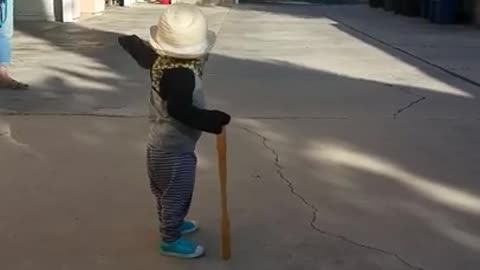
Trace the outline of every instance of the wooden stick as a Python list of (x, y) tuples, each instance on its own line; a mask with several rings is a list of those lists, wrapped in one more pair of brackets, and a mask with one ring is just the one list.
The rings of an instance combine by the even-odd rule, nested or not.
[(222, 256), (224, 260), (229, 260), (231, 256), (231, 244), (230, 223), (228, 211), (227, 198), (227, 143), (226, 130), (224, 129), (222, 133), (217, 136), (217, 151), (218, 155), (219, 175), (220, 179), (221, 199), (221, 216), (222, 220), (221, 227), (222, 249)]

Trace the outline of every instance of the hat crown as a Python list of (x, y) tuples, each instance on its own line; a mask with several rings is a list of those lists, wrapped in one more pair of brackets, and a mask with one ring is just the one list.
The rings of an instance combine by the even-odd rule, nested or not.
[(203, 43), (207, 39), (208, 29), (206, 18), (200, 10), (200, 9), (193, 5), (181, 3), (174, 4), (167, 8), (161, 16), (158, 23), (157, 37), (172, 46), (177, 47), (188, 47)]

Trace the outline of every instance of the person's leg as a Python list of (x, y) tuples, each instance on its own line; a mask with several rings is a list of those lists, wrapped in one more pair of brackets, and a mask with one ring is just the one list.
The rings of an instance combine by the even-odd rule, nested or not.
[(152, 191), (157, 200), (157, 207), (160, 224), (160, 231), (163, 242), (161, 249), (162, 253), (166, 255), (188, 258), (193, 258), (203, 255), (203, 247), (189, 241), (181, 239), (181, 228), (184, 223), (185, 218), (189, 210), (194, 187), (196, 166), (197, 160), (194, 153), (164, 153), (149, 146), (147, 155), (148, 159), (148, 169)]
[(168, 162), (173, 162), (173, 175), (167, 170), (165, 173), (164, 177), (171, 177), (170, 182), (166, 188), (161, 199), (161, 202), (163, 206), (161, 215), (163, 221), (161, 229), (163, 233), (165, 242), (171, 242), (177, 240), (181, 235), (180, 227), (181, 227), (189, 211), (194, 188), (196, 164), (196, 158), (194, 153), (185, 153), (176, 155), (175, 157), (169, 158)]
[(9, 75), (8, 71), (8, 67), (11, 62), (11, 39), (13, 35), (14, 27), (14, 5), (13, 0), (7, 0), (2, 3), (2, 16), (5, 20), (0, 28), (0, 87), (15, 89), (23, 89), (28, 87), (28, 85), (19, 82), (15, 80)]

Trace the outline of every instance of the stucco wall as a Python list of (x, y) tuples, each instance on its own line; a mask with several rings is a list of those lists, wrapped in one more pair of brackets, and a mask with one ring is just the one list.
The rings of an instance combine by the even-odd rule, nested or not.
[(54, 21), (56, 17), (55, 14), (55, 9), (54, 0), (14, 0), (15, 6), (15, 20), (43, 20)]

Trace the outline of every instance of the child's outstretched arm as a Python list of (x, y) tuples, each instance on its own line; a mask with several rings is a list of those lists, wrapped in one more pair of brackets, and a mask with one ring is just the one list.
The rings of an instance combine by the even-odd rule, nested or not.
[(157, 59), (158, 55), (146, 42), (135, 35), (128, 36), (122, 36), (118, 38), (119, 43), (126, 52), (130, 54), (141, 67), (145, 69), (150, 69), (153, 65)]
[(192, 70), (185, 68), (173, 68), (164, 71), (160, 84), (161, 90), (167, 101), (167, 108), (170, 115), (177, 120), (193, 128), (211, 133), (220, 134), (224, 126), (229, 124), (231, 117), (227, 114), (217, 110), (207, 110), (198, 108), (193, 105), (193, 92), (195, 88), (195, 76)]

